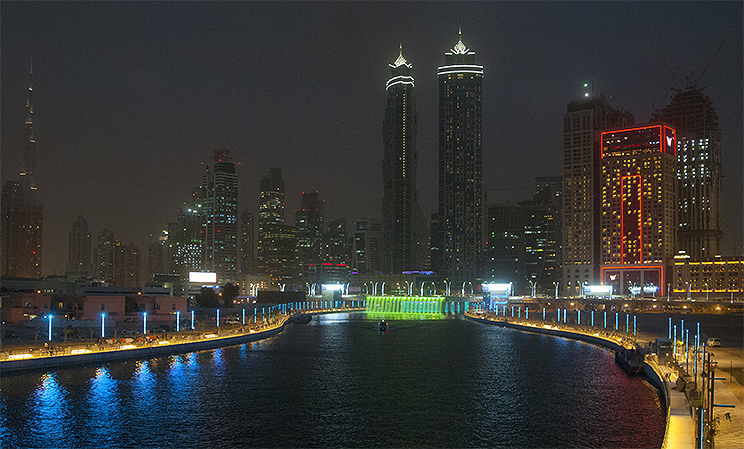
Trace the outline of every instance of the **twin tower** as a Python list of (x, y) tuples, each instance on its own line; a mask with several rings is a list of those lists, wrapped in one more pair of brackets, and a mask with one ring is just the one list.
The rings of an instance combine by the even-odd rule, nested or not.
[(424, 269), (429, 254), (431, 269), (455, 282), (474, 281), (480, 272), (484, 209), (482, 147), (482, 91), (483, 67), (475, 64), (475, 54), (463, 44), (461, 31), (459, 40), (451, 50), (445, 53), (445, 63), (438, 68), (439, 92), (439, 155), (438, 212), (431, 214), (430, 245), (423, 212), (419, 205), (416, 184), (416, 170), (418, 159), (416, 140), (418, 117), (413, 92), (414, 80), (410, 73), (413, 66), (403, 56), (401, 48), (399, 57), (390, 66), (392, 74), (386, 85), (387, 103), (383, 125), (384, 156), (383, 163), (383, 229), (385, 241), (383, 267), (386, 272), (397, 273)]

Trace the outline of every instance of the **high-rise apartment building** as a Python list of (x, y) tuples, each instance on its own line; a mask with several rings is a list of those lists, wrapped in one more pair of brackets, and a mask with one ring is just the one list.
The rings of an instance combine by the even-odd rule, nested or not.
[(115, 248), (114, 281), (115, 285), (122, 287), (130, 287), (135, 288), (141, 286), (139, 277), (140, 267), (139, 248), (132, 242), (128, 245), (121, 245), (117, 240)]
[(389, 64), (393, 76), (386, 82), (387, 100), (383, 130), (384, 157), (383, 162), (383, 202), (384, 252), (383, 269), (395, 273), (422, 268), (423, 263), (417, 252), (417, 241), (422, 239), (416, 224), (421, 217), (418, 208), (418, 192), (416, 188), (416, 174), (418, 155), (416, 148), (417, 116), (415, 98), (413, 94), (414, 80), (410, 73), (413, 66), (402, 56), (402, 45), (396, 62)]
[(312, 280), (315, 266), (323, 260), (323, 202), (319, 197), (318, 191), (312, 193), (303, 193), (300, 209), (295, 212), (296, 261), (297, 277), (294, 281), (301, 285)]
[(325, 235), (324, 262), (349, 266), (351, 262), (352, 241), (349, 235), (346, 218), (342, 217), (331, 222), (327, 227)]
[(673, 126), (677, 132), (677, 182), (679, 221), (678, 236), (678, 250), (683, 251), (694, 260), (712, 258), (722, 253), (721, 167), (721, 133), (717, 115), (712, 104), (712, 100), (694, 85), (689, 85), (673, 96), (670, 102), (655, 118)]
[(231, 161), (230, 150), (226, 149), (214, 151), (212, 167), (207, 166), (202, 183), (202, 209), (203, 249), (203, 270), (217, 273), (218, 280), (221, 284), (230, 283), (237, 284), (238, 278), (238, 177), (235, 171), (235, 164)]
[(561, 266), (562, 260), (562, 177), (537, 177), (536, 182), (537, 191), (531, 200), (518, 203), (524, 212), (524, 255), (525, 271), (527, 279), (536, 294), (554, 293), (556, 285), (560, 282), (562, 274)]
[(91, 273), (91, 235), (89, 229), (88, 223), (84, 216), (81, 215), (73, 222), (71, 231), (69, 235), (69, 245), (67, 271), (74, 272), (80, 272)]
[(525, 230), (525, 211), (520, 205), (509, 203), (492, 204), (487, 207), (487, 222), (486, 226), (487, 242), (484, 252), (485, 279), (490, 282), (503, 283), (512, 283), (514, 292), (522, 293), (526, 283), (525, 244), (524, 234)]
[(291, 281), (294, 270), (295, 252), (295, 232), (294, 227), (286, 225), (284, 221), (284, 185), (280, 168), (271, 168), (267, 176), (262, 179), (260, 185), (259, 224), (257, 254), (259, 274), (270, 276), (273, 286), (280, 287)]
[(601, 133), (601, 200), (600, 219), (602, 284), (613, 285), (614, 294), (629, 294), (635, 286), (664, 295), (667, 281), (665, 271), (671, 264), (675, 253), (677, 224), (676, 215), (677, 204), (675, 190), (676, 166), (676, 140), (675, 129), (663, 123), (606, 131)]
[(244, 211), (241, 215), (240, 228), (240, 251), (239, 255), (240, 265), (240, 273), (246, 275), (251, 275), (255, 274), (256, 267), (255, 252), (256, 248), (255, 227), (255, 217), (250, 211)]
[(381, 250), (382, 244), (382, 226), (379, 220), (370, 219), (357, 221), (354, 226), (352, 268), (357, 274), (376, 273), (380, 273), (382, 270)]
[(438, 67), (439, 93), (439, 192), (437, 245), (439, 253), (441, 274), (458, 283), (465, 281), (475, 282), (479, 275), (483, 236), (484, 205), (483, 200), (482, 129), (482, 80), (484, 75), (483, 66), (475, 65), (475, 54), (464, 45), (460, 32), (460, 39), (450, 52), (445, 53), (445, 65)]
[(118, 250), (119, 242), (113, 239), (113, 232), (105, 227), (98, 235), (97, 240), (97, 244), (93, 254), (93, 275), (97, 280), (105, 282), (114, 283), (115, 261), (115, 254)]
[(168, 224), (166, 246), (166, 272), (179, 275), (182, 281), (187, 281), (189, 272), (206, 270), (210, 271), (204, 265), (205, 236), (206, 232), (204, 224), (206, 217), (204, 208), (203, 189), (195, 188), (184, 202), (178, 212), (177, 221)]
[(587, 92), (583, 98), (570, 102), (563, 117), (563, 155), (564, 159), (563, 192), (563, 282), (559, 294), (570, 296), (582, 294), (582, 285), (598, 283), (599, 279), (599, 250), (600, 246), (598, 229), (599, 223), (599, 191), (600, 131), (604, 129), (617, 128), (634, 124), (634, 119), (631, 114), (612, 107), (604, 94), (594, 98)]

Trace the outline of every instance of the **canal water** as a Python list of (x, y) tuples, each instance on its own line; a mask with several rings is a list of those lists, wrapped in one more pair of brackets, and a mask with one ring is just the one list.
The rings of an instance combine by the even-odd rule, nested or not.
[(48, 371), (3, 375), (0, 384), (0, 446), (5, 447), (509, 447), (660, 448), (664, 432), (664, 415), (658, 391), (641, 377), (629, 377), (615, 364), (612, 352), (583, 343), (476, 323), (462, 319), (390, 321), (389, 333), (377, 332), (377, 322), (362, 313), (317, 316), (307, 325), (288, 325), (282, 334), (259, 342), (189, 354)]

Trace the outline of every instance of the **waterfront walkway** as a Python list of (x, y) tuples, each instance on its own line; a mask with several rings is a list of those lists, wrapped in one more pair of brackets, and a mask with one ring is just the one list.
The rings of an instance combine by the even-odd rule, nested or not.
[[(715, 381), (715, 403), (733, 405), (734, 408), (715, 407), (714, 412), (718, 427), (715, 439), (715, 449), (736, 449), (744, 447), (744, 388), (729, 371), (744, 368), (744, 355), (740, 349), (730, 348), (714, 348), (714, 360), (718, 362), (718, 368), (714, 377), (727, 379)], [(646, 374), (652, 377), (658, 377), (657, 386), (665, 390), (662, 394), (668, 398), (668, 414), (663, 449), (690, 449), (695, 448), (696, 423), (694, 419), (694, 412), (684, 392), (677, 390), (677, 379), (684, 368), (684, 364), (678, 369), (656, 363), (656, 357), (649, 355), (646, 359)], [(468, 312), (466, 317), (474, 320), (511, 328), (523, 331), (547, 334), (559, 337), (576, 339), (615, 350), (620, 346), (633, 347), (637, 341), (653, 341), (667, 336), (646, 334), (630, 335), (623, 332), (614, 332), (602, 329), (559, 323), (546, 323), (539, 320), (530, 320), (504, 317), (493, 314), (472, 313)], [(728, 368), (728, 372), (724, 372), (721, 368)], [(687, 371), (692, 372), (691, 366)]]
[(164, 334), (158, 334), (135, 338), (102, 339), (100, 343), (64, 343), (54, 342), (49, 348), (38, 345), (17, 345), (0, 353), (0, 372), (4, 372), (65, 367), (71, 365), (137, 358), (142, 359), (211, 349), (264, 339), (281, 332), (284, 326), (299, 316), (365, 310), (358, 308), (329, 308), (325, 309), (302, 310), (289, 314), (278, 314), (257, 323), (247, 325), (223, 326), (200, 331), (186, 331)]

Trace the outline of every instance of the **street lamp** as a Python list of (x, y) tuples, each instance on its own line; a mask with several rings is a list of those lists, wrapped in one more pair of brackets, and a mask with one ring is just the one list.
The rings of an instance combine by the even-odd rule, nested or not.
[(48, 316), (49, 323), (48, 326), (48, 341), (51, 341), (52, 339), (52, 316), (51, 312)]
[(147, 312), (143, 312), (143, 334), (146, 335), (147, 333)]
[(194, 324), (195, 320), (195, 312), (193, 309), (191, 312), (191, 330), (193, 331), (195, 328)]
[(101, 338), (105, 338), (105, 313), (102, 313), (101, 316)]
[(180, 330), (180, 311), (177, 311), (176, 313), (177, 317), (176, 326), (176, 331), (179, 332)]

